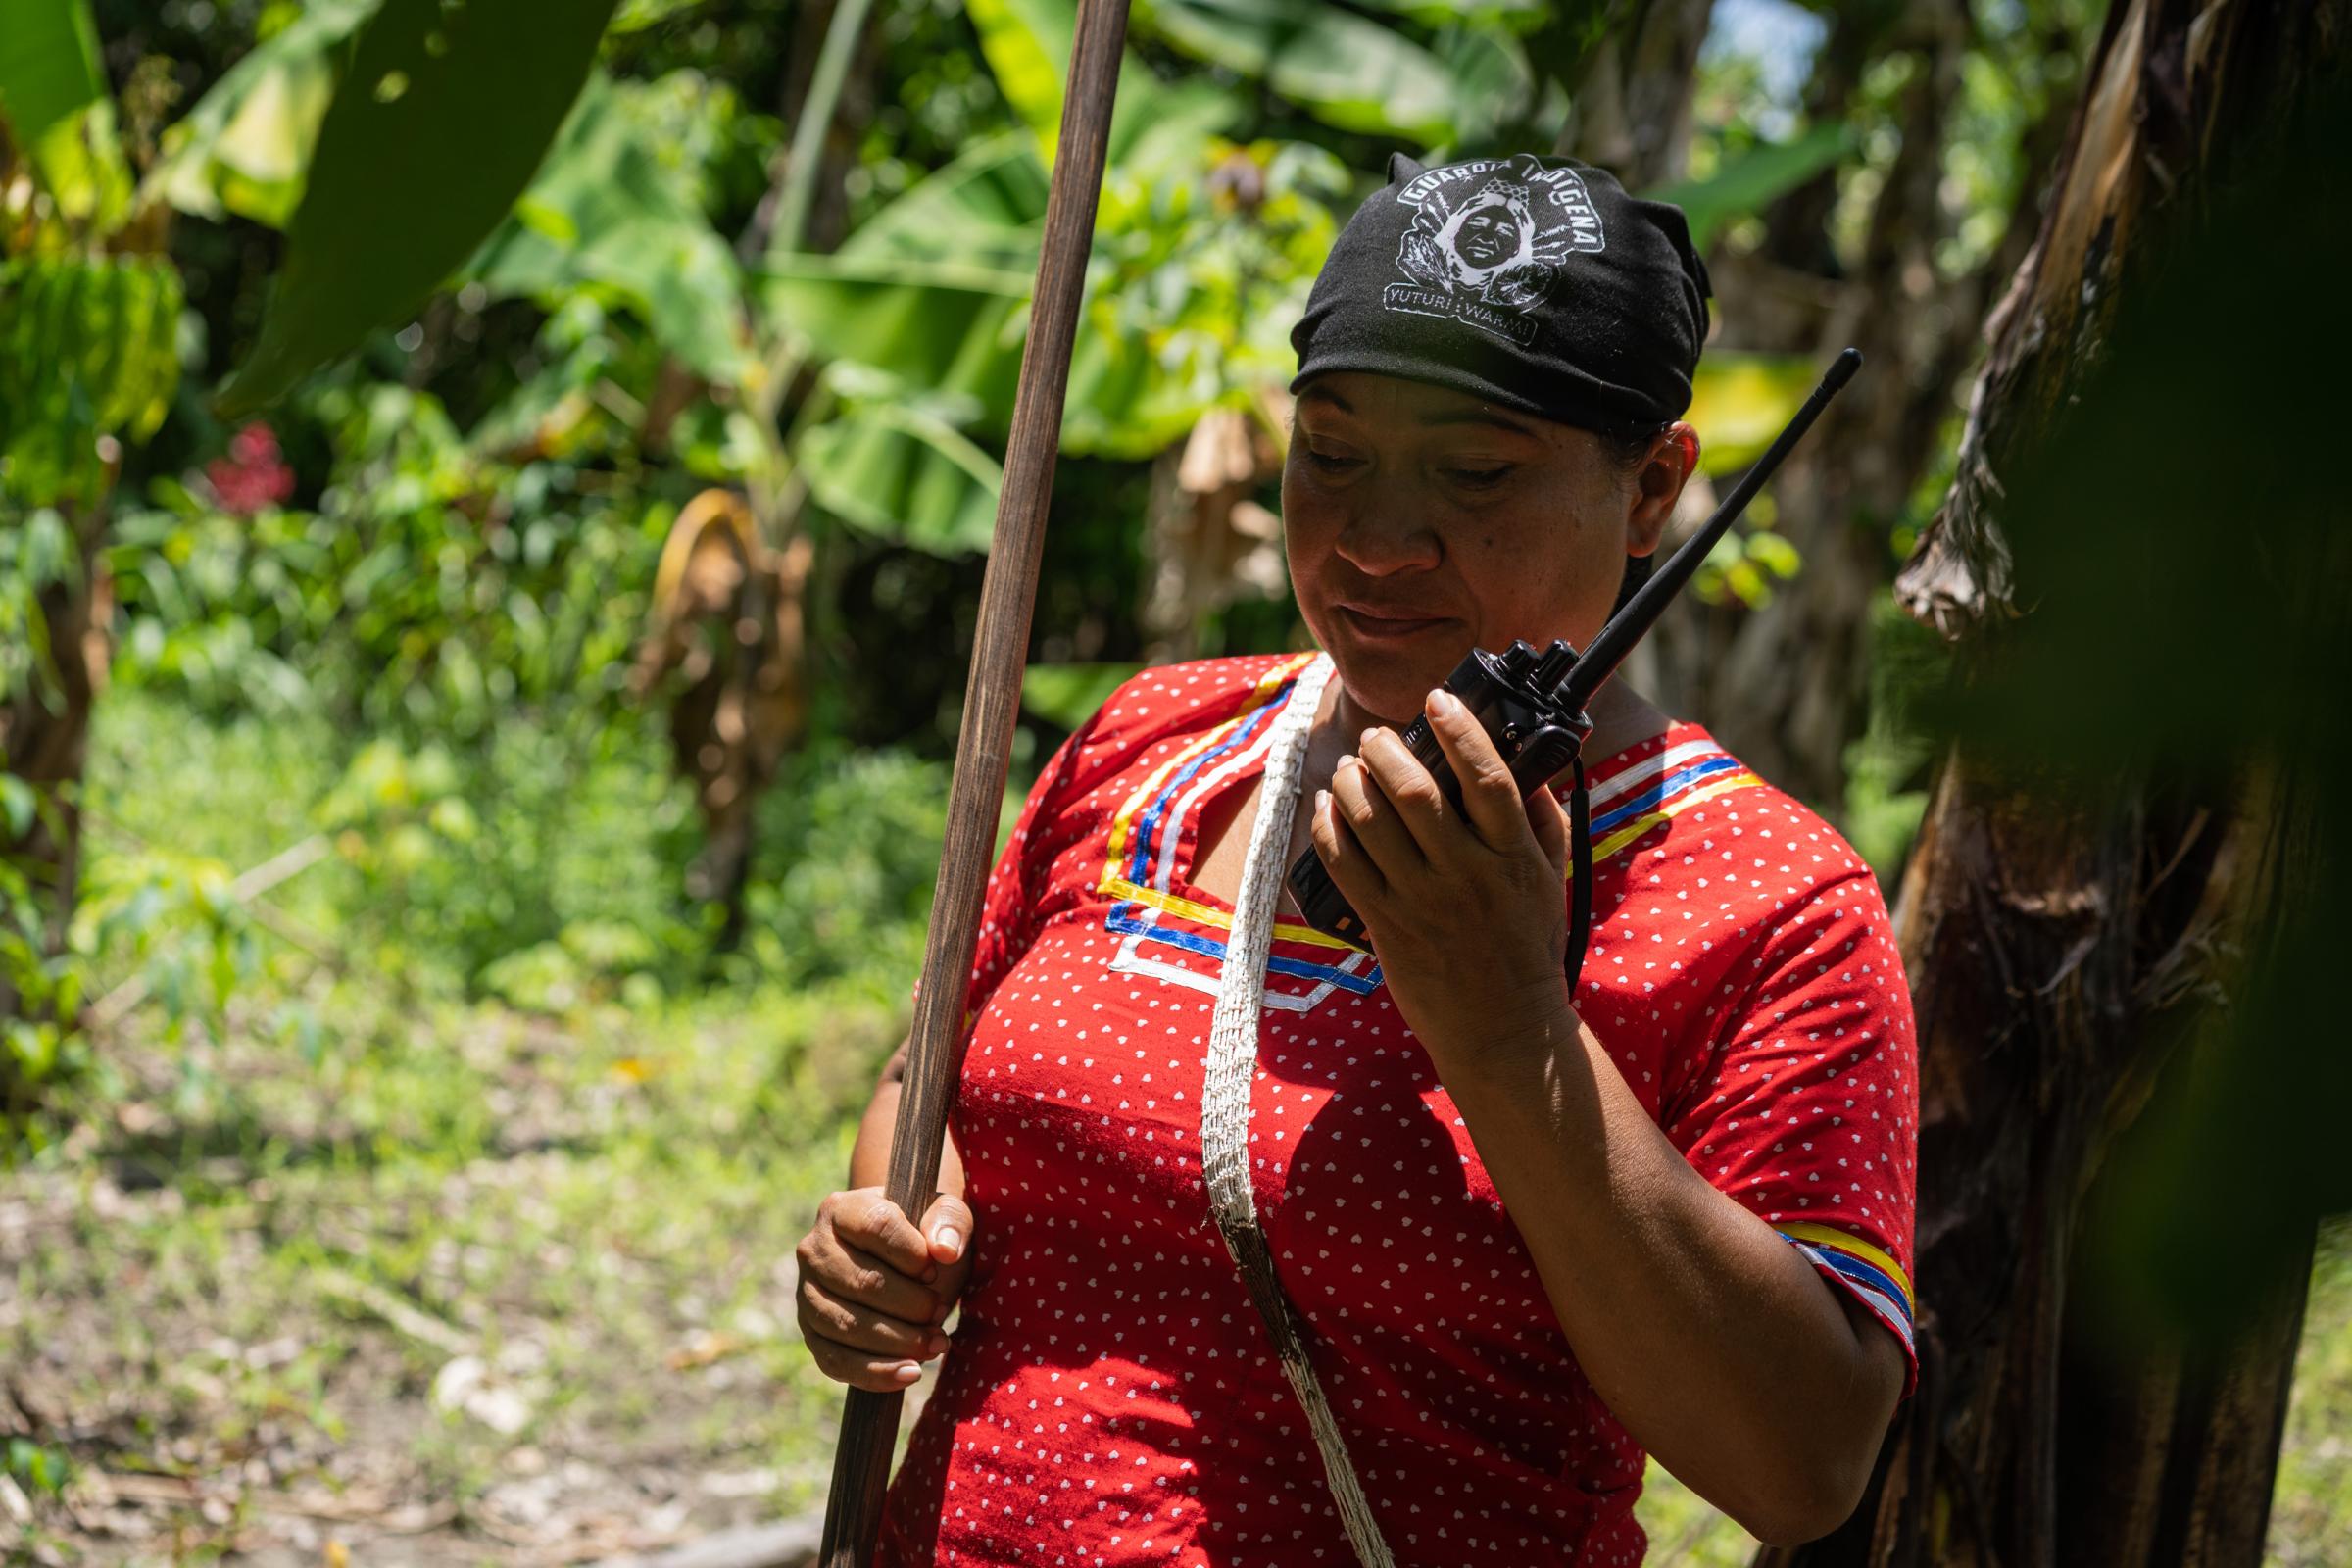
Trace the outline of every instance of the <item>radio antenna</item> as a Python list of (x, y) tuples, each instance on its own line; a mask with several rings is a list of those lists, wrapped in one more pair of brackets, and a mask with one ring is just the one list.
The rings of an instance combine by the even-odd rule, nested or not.
[(1606, 623), (1573, 664), (1554, 698), (1569, 712), (1579, 712), (1659, 617), (1712, 549), (1810, 427), (1831, 399), (1853, 377), (1864, 357), (1849, 345), (1838, 356), (1787, 427), (1747, 470), (1703, 526), (1667, 561)]

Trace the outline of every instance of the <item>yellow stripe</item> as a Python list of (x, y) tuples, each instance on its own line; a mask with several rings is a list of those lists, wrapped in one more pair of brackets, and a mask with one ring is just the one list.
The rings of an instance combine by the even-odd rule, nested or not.
[(1915, 1294), (1906, 1274), (1890, 1255), (1871, 1245), (1838, 1230), (1811, 1222), (1792, 1222), (1773, 1227), (1785, 1235), (1848, 1252), (1882, 1270), (1898, 1285), (1909, 1304)]
[(1106, 891), (1122, 860), (1135, 816), (1172, 772), (1218, 742), (1252, 713), (1266, 705), (1289, 679), (1318, 656), (1311, 652), (1281, 662), (1267, 671), (1236, 713), (1164, 760), (1115, 812), (1108, 838), (1108, 853), (1102, 886)]
[(1722, 794), (1762, 784), (1762, 780), (1751, 772), (1741, 771), (1704, 786), (1668, 803), (1664, 807), (1614, 831), (1594, 846), (1592, 856), (1595, 862), (1605, 859), (1636, 841), (1653, 827), (1697, 805)]
[(1173, 770), (1218, 739), (1229, 725), (1220, 725), (1191, 746), (1182, 748), (1152, 772), (1141, 786), (1118, 808), (1114, 816), (1107, 843), (1108, 851), (1104, 875), (1106, 880), (1115, 873), (1115, 867), (1124, 861), (1126, 844), (1136, 814), (1158, 791), (1164, 778)]
[[(1231, 913), (1179, 896), (1140, 886), (1126, 878), (1105, 878), (1101, 890), (1110, 896), (1141, 903), (1227, 931), (1231, 928)], [(1273, 935), (1292, 941), (1348, 952), (1368, 952), (1355, 945), (1306, 926), (1277, 920), (1273, 927)]]

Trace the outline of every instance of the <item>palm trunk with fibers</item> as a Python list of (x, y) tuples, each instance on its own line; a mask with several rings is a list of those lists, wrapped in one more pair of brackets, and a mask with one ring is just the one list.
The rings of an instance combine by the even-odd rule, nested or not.
[[(2341, 1179), (2296, 1164), (2295, 1099), (2321, 1099), (2330, 1067), (2285, 1024), (2337, 931), (2316, 890), (2343, 855), (2313, 781), (2345, 745), (2332, 717), (2262, 707), (2263, 687), (2309, 661), (2268, 651), (2340, 644), (2344, 548), (2294, 478), (2236, 507), (2240, 475), (2271, 441), (2266, 394), (2305, 416), (2295, 357), (2340, 363), (2342, 311), (2256, 259), (2319, 254), (2314, 227), (2343, 228), (2341, 178), (2312, 182), (2318, 123), (2342, 132), (2347, 5), (2118, 0), (2089, 69), (2034, 244), (1991, 319), (1951, 493), (1896, 584), (1903, 606), (1957, 645), (1959, 718), (1897, 906), (1917, 1005), (1920, 1054), (1919, 1395), (1899, 1411), (1863, 1505), (1828, 1539), (1762, 1553), (1759, 1564), (2053, 1568), (2255, 1568), (2261, 1558), (2317, 1214), (2343, 1200)], [(2194, 1310), (2169, 1234), (2194, 1230), (2224, 1198), (2243, 1220)], [(2281, 310), (2305, 338), (2269, 355), (2259, 334)]]
[[(1108, 130), (1127, 24), (1127, 0), (1083, 0), (1077, 18), (1057, 148), (992, 548), (986, 571), (948, 811), (942, 864), (892, 1144), (887, 1194), (904, 1213), (920, 1214), (934, 1192), (963, 1031), (963, 1006), (1008, 766), (1081, 295), (1106, 154)], [(862, 1568), (871, 1559), (903, 1396), (849, 1391), (820, 1556), (822, 1568)]]

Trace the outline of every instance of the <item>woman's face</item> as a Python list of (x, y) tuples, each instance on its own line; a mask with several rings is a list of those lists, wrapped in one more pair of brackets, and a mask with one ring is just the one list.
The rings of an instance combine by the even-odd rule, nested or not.
[(1471, 647), (1499, 652), (1521, 637), (1540, 648), (1558, 636), (1581, 648), (1595, 634), (1615, 603), (1627, 556), (1652, 553), (1698, 448), (1690, 426), (1678, 422), (1652, 440), (1642, 462), (1629, 472), (1589, 430), (1510, 411), (1450, 389), (1375, 373), (1332, 371), (1301, 391), (1283, 476), (1283, 516), (1289, 573), (1302, 616), (1357, 705), (1387, 722), (1405, 724)]

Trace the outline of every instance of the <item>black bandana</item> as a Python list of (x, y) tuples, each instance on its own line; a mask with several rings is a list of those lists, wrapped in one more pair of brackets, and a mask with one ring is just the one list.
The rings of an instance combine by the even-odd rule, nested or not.
[(1679, 207), (1629, 196), (1607, 172), (1572, 160), (1522, 154), (1426, 169), (1401, 154), (1392, 157), (1389, 185), (1365, 201), (1337, 239), (1291, 338), (1299, 360), (1293, 392), (1327, 369), (1368, 371), (1440, 384), (1520, 411), (1597, 430), (1647, 433), (1684, 415), (1708, 322), (1708, 279)]

